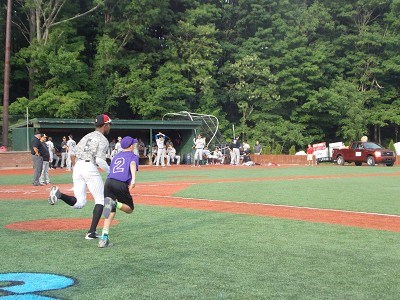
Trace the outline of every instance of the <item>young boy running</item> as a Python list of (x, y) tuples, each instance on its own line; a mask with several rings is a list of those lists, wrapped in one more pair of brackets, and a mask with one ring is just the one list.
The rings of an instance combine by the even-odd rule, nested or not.
[(103, 213), (105, 220), (101, 238), (97, 247), (104, 248), (111, 245), (109, 242), (109, 231), (111, 223), (115, 216), (117, 209), (129, 214), (133, 212), (134, 208), (134, 205), (132, 197), (130, 193), (135, 186), (136, 174), (139, 164), (139, 157), (133, 153), (134, 145), (138, 141), (129, 136), (125, 136), (121, 141), (122, 151), (113, 157), (110, 166), (110, 171), (105, 183), (104, 189), (105, 201)]

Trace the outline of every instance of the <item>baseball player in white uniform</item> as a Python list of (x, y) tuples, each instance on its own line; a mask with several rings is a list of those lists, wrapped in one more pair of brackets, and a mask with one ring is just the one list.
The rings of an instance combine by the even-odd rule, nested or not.
[(71, 133), (70, 135), (68, 135), (67, 147), (66, 162), (66, 169), (67, 171), (71, 171), (72, 169), (72, 159), (71, 157), (75, 155), (75, 151), (76, 143)]
[(74, 196), (70, 196), (61, 192), (57, 186), (52, 186), (48, 200), (51, 205), (54, 205), (57, 200), (60, 199), (72, 207), (78, 209), (84, 208), (86, 201), (86, 186), (94, 198), (95, 203), (91, 225), (89, 230), (85, 238), (90, 239), (98, 238), (96, 230), (103, 211), (104, 203), (104, 184), (98, 169), (98, 166), (108, 174), (109, 172), (109, 167), (106, 161), (106, 156), (109, 145), (108, 139), (104, 136), (110, 132), (111, 120), (108, 116), (103, 114), (96, 117), (95, 122), (96, 130), (86, 135), (80, 140), (75, 149), (75, 156), (71, 156), (75, 162), (73, 170), (73, 184)]
[(114, 156), (115, 155), (120, 152), (122, 151), (121, 142), (122, 138), (120, 135), (117, 140), (117, 143), (115, 145), (115, 152)]
[(165, 141), (168, 137), (164, 134), (160, 132), (159, 133), (155, 135), (155, 138), (157, 146), (156, 167), (157, 165), (158, 167), (161, 161), (161, 167), (165, 167), (165, 160), (164, 160), (166, 153), (165, 144), (164, 146)]
[(200, 166), (200, 162), (202, 161), (203, 157), (203, 150), (206, 144), (206, 139), (201, 136), (203, 135), (199, 134), (197, 138), (198, 139), (194, 138), (193, 139), (195, 145), (194, 146), (196, 150), (194, 157), (194, 165)]
[(180, 163), (180, 155), (177, 155), (176, 153), (176, 149), (172, 146), (174, 145), (170, 144), (167, 149), (167, 165), (170, 166), (172, 161), (173, 162), (174, 162), (176, 158), (177, 165), (181, 164)]
[[(47, 139), (46, 143), (48, 147), (50, 156), (49, 159), (49, 166), (51, 170), (52, 167), (52, 163), (54, 159), (54, 151), (55, 153), (54, 143), (52, 141), (52, 137), (48, 137), (48, 141)], [(58, 161), (57, 162), (58, 164)], [(56, 165), (57, 167), (57, 164)]]

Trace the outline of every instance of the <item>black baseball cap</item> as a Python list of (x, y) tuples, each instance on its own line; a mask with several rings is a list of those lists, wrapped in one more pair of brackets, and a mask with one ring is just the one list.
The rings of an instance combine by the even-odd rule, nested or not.
[(95, 122), (95, 126), (98, 127), (99, 127), (105, 124), (110, 123), (111, 123), (111, 119), (109, 118), (110, 117), (104, 114), (102, 114), (97, 116), (96, 115)]

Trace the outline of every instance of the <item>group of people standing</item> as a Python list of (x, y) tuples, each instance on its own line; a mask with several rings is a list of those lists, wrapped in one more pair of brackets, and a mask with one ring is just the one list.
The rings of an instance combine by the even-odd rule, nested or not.
[[(231, 157), (230, 164), (233, 165), (241, 165), (252, 166), (256, 164), (252, 161), (250, 156), (251, 152), (251, 148), (247, 141), (243, 141), (243, 143), (242, 144), (239, 138), (240, 137), (235, 137), (232, 141), (228, 148), (230, 152), (230, 159)], [(260, 155), (262, 152), (262, 147), (258, 140), (256, 142), (253, 148), (254, 152), (253, 151), (254, 155)]]
[[(45, 185), (50, 183), (49, 172), (50, 169), (57, 168), (60, 159), (56, 152), (56, 148), (54, 145), (52, 137), (48, 137), (45, 133), (41, 133), (40, 131), (36, 131), (32, 140), (30, 149), (32, 156), (34, 172), (33, 183), (34, 186), (40, 186)], [(69, 139), (67, 143), (66, 141), (63, 150), (65, 151), (61, 151), (61, 168), (66, 164), (68, 172), (72, 170), (71, 156), (74, 155), (74, 149), (76, 144), (71, 135), (68, 135)], [(63, 141), (60, 146), (63, 147)], [(65, 136), (62, 140), (66, 140)]]
[(168, 166), (175, 162), (179, 166), (181, 158), (177, 153), (175, 148), (170, 138), (162, 132), (158, 132), (158, 133), (154, 135), (155, 143), (153, 147), (152, 163), (156, 165), (156, 166), (160, 166), (165, 167), (165, 160)]
[[(50, 181), (48, 175), (48, 168), (50, 156), (49, 150), (46, 143), (46, 135), (38, 131), (34, 132), (34, 137), (31, 142), (31, 153), (33, 162), (33, 166), (34, 172), (32, 185), (37, 186), (41, 186), (45, 185), (46, 176), (49, 184)], [(46, 175), (47, 172), (47, 177)]]
[(57, 154), (58, 150), (54, 144), (52, 137), (48, 137), (45, 133), (41, 133), (39, 130), (34, 133), (34, 137), (31, 142), (30, 148), (33, 160), (35, 174), (41, 173), (42, 178), (38, 180), (37, 175), (34, 176), (33, 185), (42, 185), (50, 183), (48, 176), (48, 170), (53, 169), (66, 167), (67, 172), (72, 170), (72, 165), (71, 158), (74, 154), (76, 143), (73, 139), (72, 134), (68, 135), (68, 141), (64, 135), (61, 145), (61, 151), (60, 149), (61, 159)]
[[(225, 160), (225, 155), (219, 147), (215, 147), (212, 153), (208, 148), (206, 142), (206, 138), (199, 133), (197, 137), (193, 139), (194, 144), (192, 148), (195, 149), (193, 166), (200, 166), (205, 160), (205, 164), (214, 164), (218, 163), (223, 164)], [(240, 142), (239, 137), (235, 137), (232, 141), (224, 150), (227, 149), (229, 150), (230, 158), (230, 165), (254, 165), (250, 157), (251, 152), (250, 145), (245, 141), (242, 143)], [(258, 140), (254, 147), (254, 155), (260, 155), (262, 151), (262, 147)]]
[(72, 171), (72, 161), (71, 157), (75, 155), (75, 151), (76, 143), (74, 139), (72, 134), (68, 134), (68, 141), (66, 136), (63, 136), (61, 144), (61, 150), (60, 148), (61, 158), (61, 163), (60, 168), (62, 168), (65, 166), (67, 171)]

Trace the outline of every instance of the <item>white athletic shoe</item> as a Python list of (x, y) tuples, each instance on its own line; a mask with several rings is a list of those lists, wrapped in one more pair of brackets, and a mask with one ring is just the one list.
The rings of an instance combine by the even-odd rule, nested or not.
[(115, 210), (116, 205), (116, 201), (109, 197), (105, 197), (104, 201), (103, 216), (107, 219), (112, 211)]
[(61, 192), (60, 192), (58, 187), (56, 186), (52, 186), (48, 199), (48, 201), (50, 205), (54, 205), (61, 196)]
[(108, 236), (104, 236), (106, 237), (102, 237), (99, 241), (98, 246), (100, 248), (105, 248), (113, 245), (109, 242), (109, 240)]

